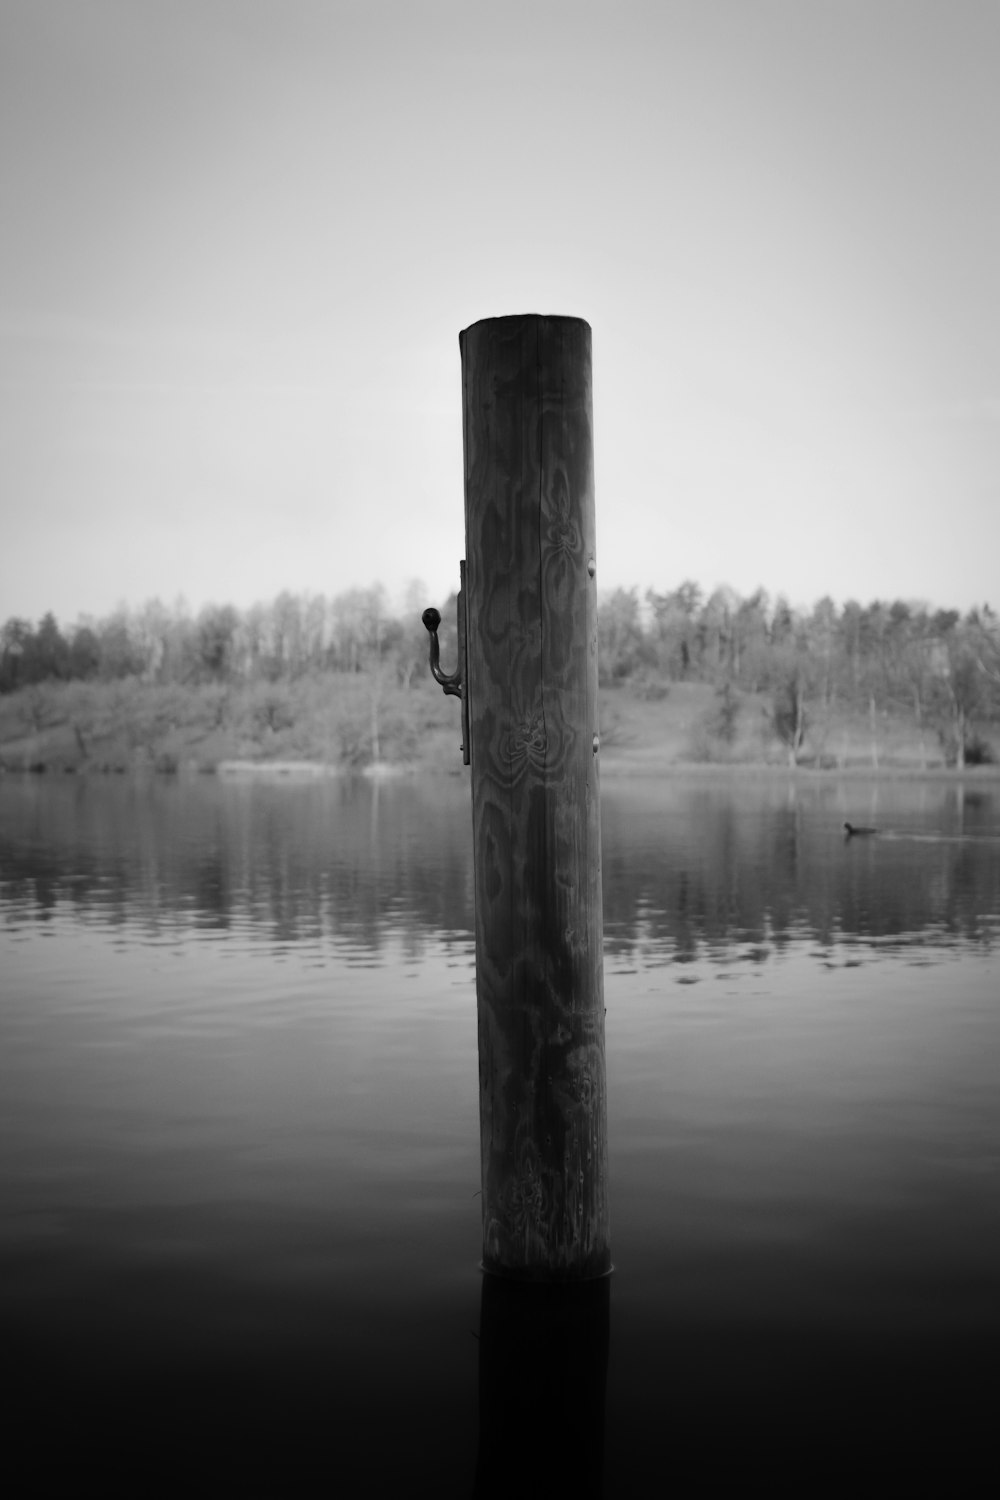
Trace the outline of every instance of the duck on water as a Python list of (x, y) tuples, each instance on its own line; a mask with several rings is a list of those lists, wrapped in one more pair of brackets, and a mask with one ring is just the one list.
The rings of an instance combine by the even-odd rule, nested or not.
[(857, 826), (845, 821), (844, 826), (847, 838), (862, 836), (869, 836), (877, 834), (877, 828), (868, 826)]

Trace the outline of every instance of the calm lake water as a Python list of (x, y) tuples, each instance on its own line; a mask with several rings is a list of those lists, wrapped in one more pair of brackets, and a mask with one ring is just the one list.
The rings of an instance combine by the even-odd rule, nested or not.
[[(94, 1474), (134, 1495), (167, 1478), (177, 1492), (473, 1495), (697, 1493), (733, 1476), (804, 1495), (939, 1465), (952, 1480), (993, 1438), (1000, 1336), (1000, 785), (986, 781), (878, 783), (686, 776), (666, 781), (607, 782), (602, 790), (613, 1277), (576, 1307), (519, 1299), (481, 1276), (470, 794), (464, 778), (407, 783), (0, 778), (0, 1333), (17, 1393), (8, 1430), (25, 1436), (36, 1476)], [(879, 825), (879, 837), (844, 841), (843, 820)], [(563, 1482), (546, 1471), (556, 1446)]]

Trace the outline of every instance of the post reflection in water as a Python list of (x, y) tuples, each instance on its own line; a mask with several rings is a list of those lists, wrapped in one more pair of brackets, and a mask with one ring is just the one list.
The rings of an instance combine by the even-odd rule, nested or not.
[(573, 1285), (529, 1283), (486, 1273), (482, 1281), (479, 1359), (479, 1443), (474, 1494), (477, 1499), (571, 1495), (577, 1500), (596, 1500), (603, 1495), (605, 1404), (609, 1344), (610, 1276)]

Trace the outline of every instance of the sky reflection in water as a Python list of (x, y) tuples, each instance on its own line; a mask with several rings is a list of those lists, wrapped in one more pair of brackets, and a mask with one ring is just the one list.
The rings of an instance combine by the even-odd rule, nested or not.
[[(508, 1390), (485, 1372), (511, 1311), (480, 1320), (477, 1077), (469, 816), (465, 781), (398, 786), (0, 781), (2, 1317), (27, 1376), (85, 1409), (82, 1391), (105, 1387), (148, 1443), (187, 1421), (230, 1467), (265, 1414), (275, 1436), (266, 1449), (282, 1474), (319, 1447), (333, 1479), (369, 1465), (440, 1494), (470, 1492), (476, 1457), (476, 1390)], [(723, 1465), (736, 1437), (774, 1467), (789, 1414), (812, 1436), (883, 1430), (888, 1414), (914, 1432), (958, 1384), (975, 1438), (977, 1370), (1000, 1333), (1000, 1116), (995, 1079), (1000, 1047), (1000, 805), (990, 785), (817, 783), (707, 778), (603, 788), (609, 1107), (613, 1249), (605, 1466), (608, 1494), (640, 1491), (655, 1469), (667, 1410), (674, 1454)], [(844, 817), (880, 825), (878, 840), (844, 842)], [(107, 1460), (100, 1423), (86, 1422), (87, 1441)]]

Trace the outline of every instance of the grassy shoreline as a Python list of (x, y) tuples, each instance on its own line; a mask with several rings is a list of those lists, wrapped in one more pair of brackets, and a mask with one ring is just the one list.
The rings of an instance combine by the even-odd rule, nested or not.
[[(0, 697), (0, 772), (104, 773), (141, 772), (287, 777), (356, 774), (375, 778), (462, 773), (457, 701), (444, 698), (430, 681), (407, 687), (370, 677), (329, 674), (293, 683), (177, 686), (126, 681), (107, 683), (52, 683)], [(600, 704), (601, 775), (609, 779), (694, 773), (882, 777), (1000, 777), (1000, 765), (950, 766), (938, 733), (903, 713), (862, 714), (835, 704), (811, 723), (795, 766), (774, 732), (770, 701), (764, 695), (736, 694), (735, 710), (720, 716), (720, 695), (708, 684), (679, 682), (645, 693), (626, 687), (602, 690)]]

